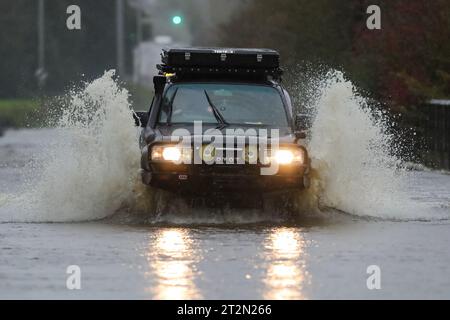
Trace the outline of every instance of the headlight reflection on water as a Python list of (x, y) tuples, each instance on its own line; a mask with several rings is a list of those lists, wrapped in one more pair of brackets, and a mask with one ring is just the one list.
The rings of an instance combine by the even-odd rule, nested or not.
[[(197, 244), (193, 239), (189, 229), (177, 228), (170, 228), (157, 231), (148, 248), (147, 257), (149, 268), (148, 279), (151, 284), (149, 290), (152, 299), (199, 299), (203, 298), (196, 282), (201, 275), (196, 266), (203, 258)], [(305, 266), (305, 242), (298, 229), (282, 228), (276, 228), (271, 230), (264, 242), (263, 260), (256, 261), (264, 266), (263, 278), (255, 278), (256, 282), (262, 281), (263, 285), (262, 298), (267, 299), (305, 299), (304, 287), (309, 280), (309, 276)]]
[(165, 229), (158, 232), (153, 244), (150, 247), (152, 251), (148, 255), (148, 259), (151, 271), (151, 277), (156, 279), (156, 285), (150, 288), (153, 299), (199, 299), (201, 296), (195, 284), (194, 280), (198, 273), (195, 268), (195, 264), (197, 261), (198, 254), (193, 246), (193, 242), (188, 231), (184, 229)]
[(264, 294), (264, 299), (306, 299), (303, 290), (303, 286), (308, 279), (308, 275), (304, 265), (304, 241), (300, 232), (284, 228), (279, 229), (275, 229), (268, 237), (265, 248), (267, 264), (267, 269), (264, 281), (265, 285)]

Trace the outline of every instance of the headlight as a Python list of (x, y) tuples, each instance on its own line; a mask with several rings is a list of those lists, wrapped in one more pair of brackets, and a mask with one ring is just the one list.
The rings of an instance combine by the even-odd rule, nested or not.
[(175, 147), (164, 147), (162, 155), (163, 155), (163, 159), (167, 161), (177, 161), (181, 160), (181, 151), (179, 148)]
[(290, 164), (293, 162), (294, 156), (293, 152), (289, 150), (279, 150), (275, 152), (274, 159), (277, 163), (282, 164)]
[(183, 148), (179, 146), (174, 146), (172, 145), (168, 146), (160, 145), (156, 145), (152, 147), (151, 154), (151, 160), (156, 161), (168, 161), (177, 162), (190, 163), (191, 160), (192, 150), (191, 148)]
[(278, 149), (280, 150), (276, 150), (275, 154), (273, 155), (272, 160), (277, 162), (278, 164), (282, 165), (286, 165), (291, 164), (295, 162), (298, 163), (304, 163), (304, 153), (302, 149)]

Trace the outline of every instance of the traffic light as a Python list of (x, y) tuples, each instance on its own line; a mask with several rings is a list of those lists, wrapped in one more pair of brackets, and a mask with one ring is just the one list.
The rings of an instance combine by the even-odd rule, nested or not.
[(182, 17), (178, 15), (176, 15), (172, 17), (172, 23), (176, 25), (178, 25), (182, 23)]

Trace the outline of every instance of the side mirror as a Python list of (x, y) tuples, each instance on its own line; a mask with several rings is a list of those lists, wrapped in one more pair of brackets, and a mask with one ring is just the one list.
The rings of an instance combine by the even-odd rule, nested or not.
[(309, 116), (306, 114), (296, 114), (294, 118), (294, 123), (295, 129), (294, 134), (297, 140), (298, 139), (305, 139), (306, 137), (306, 133), (308, 125), (309, 120)]
[(295, 131), (294, 133), (295, 137), (297, 140), (300, 139), (305, 139), (306, 137), (306, 133), (303, 131)]
[(301, 113), (295, 115), (294, 120), (295, 129), (299, 131), (302, 131), (307, 130), (308, 125), (309, 121), (309, 117), (307, 114)]
[(154, 76), (153, 79), (155, 94), (162, 94), (166, 83), (166, 77), (161, 75), (156, 75), (158, 76)]
[(135, 126), (146, 127), (148, 120), (149, 115), (148, 112), (143, 112), (137, 111), (139, 112), (133, 112), (133, 117), (135, 121)]

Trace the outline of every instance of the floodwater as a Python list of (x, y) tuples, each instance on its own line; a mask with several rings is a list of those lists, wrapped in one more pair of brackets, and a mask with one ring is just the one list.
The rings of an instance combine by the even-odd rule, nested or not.
[[(246, 221), (242, 216), (243, 222), (223, 222), (200, 224), (196, 221), (183, 224), (165, 222), (161, 224), (121, 223), (109, 218), (100, 221), (69, 223), (24, 223), (11, 221), (0, 223), (0, 298), (46, 299), (51, 298), (74, 299), (78, 298), (171, 299), (247, 299), (422, 298), (450, 298), (450, 225), (449, 220), (395, 221), (353, 216), (329, 209), (319, 218), (308, 217), (297, 222), (275, 223)], [(49, 138), (50, 131), (21, 130), (7, 132), (5, 137), (0, 138), (0, 165), (1, 195), (16, 191), (27, 181), (22, 169), (29, 159), (27, 154), (33, 152), (36, 140)], [(449, 199), (450, 175), (442, 172), (415, 172), (418, 184), (410, 188), (415, 198), (433, 205), (437, 211), (448, 211), (443, 205)], [(69, 265), (78, 265), (81, 270), (81, 290), (66, 289), (66, 270)], [(370, 275), (366, 273), (368, 265), (378, 265), (381, 271), (381, 290), (369, 290), (365, 282)]]
[[(307, 148), (313, 158), (314, 175), (310, 191), (299, 193), (297, 210), (286, 218), (278, 204), (265, 210), (235, 209), (218, 210), (190, 208), (179, 203), (176, 196), (155, 197), (155, 191), (144, 188), (137, 178), (139, 166), (138, 132), (133, 123), (126, 93), (118, 88), (109, 72), (86, 87), (82, 93), (73, 93), (73, 100), (55, 129), (8, 130), (0, 139), (0, 298), (47, 299), (99, 299), (333, 299), (450, 298), (450, 173), (427, 170), (405, 170), (392, 148), (398, 144), (385, 130), (385, 123), (373, 119), (361, 98), (355, 97), (351, 84), (341, 79), (327, 84), (315, 107), (315, 118)], [(74, 265), (81, 269), (81, 289), (72, 291), (67, 288), (67, 268)], [(373, 276), (379, 276), (379, 289), (374, 288)]]

